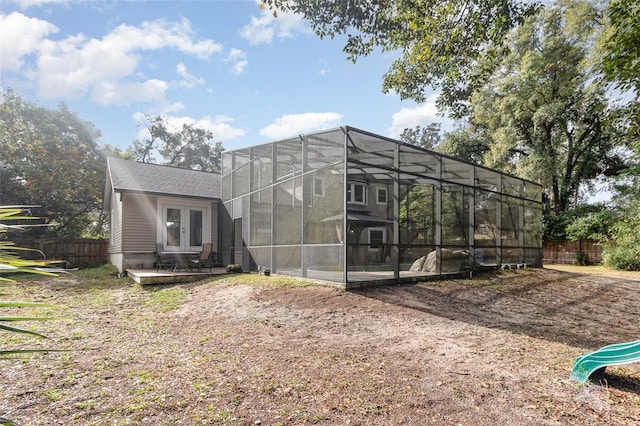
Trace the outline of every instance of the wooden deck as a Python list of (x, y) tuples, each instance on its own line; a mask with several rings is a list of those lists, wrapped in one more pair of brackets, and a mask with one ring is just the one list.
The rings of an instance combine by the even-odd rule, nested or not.
[[(392, 271), (373, 271), (349, 272), (349, 282), (345, 283), (341, 282), (343, 273), (337, 272), (308, 270), (306, 278), (317, 281), (339, 288), (348, 290), (357, 288), (392, 284), (409, 283), (449, 278), (460, 278), (469, 276), (469, 271), (464, 271), (442, 274), (406, 271), (400, 271), (400, 279), (395, 279)], [(227, 274), (226, 267), (215, 267), (210, 270), (205, 267), (201, 272), (193, 271), (178, 271), (174, 272), (163, 270), (157, 271), (153, 269), (128, 269), (126, 274), (140, 285), (167, 284), (193, 282), (212, 276)], [(280, 275), (303, 278), (300, 271), (282, 271)]]
[(165, 270), (156, 271), (155, 269), (127, 269), (127, 275), (136, 282), (142, 285), (157, 284), (167, 284), (191, 282), (200, 280), (212, 276), (226, 274), (227, 272), (225, 267), (215, 267), (210, 270), (207, 268), (203, 268), (202, 272), (192, 271), (179, 271), (173, 272)]

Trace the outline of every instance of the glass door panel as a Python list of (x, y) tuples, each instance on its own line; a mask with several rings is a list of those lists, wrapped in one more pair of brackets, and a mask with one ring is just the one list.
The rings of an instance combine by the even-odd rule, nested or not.
[(181, 243), (182, 220), (181, 209), (177, 208), (166, 208), (166, 239), (165, 243), (167, 247), (179, 248), (182, 244)]
[(203, 240), (202, 241), (203, 231), (203, 210), (189, 210), (189, 245), (192, 247), (201, 247)]
[(190, 206), (185, 207), (164, 205), (163, 207), (164, 221), (164, 226), (162, 239), (167, 250), (172, 251), (198, 251), (202, 249), (203, 242), (211, 242), (207, 237), (209, 230), (207, 225), (208, 209)]

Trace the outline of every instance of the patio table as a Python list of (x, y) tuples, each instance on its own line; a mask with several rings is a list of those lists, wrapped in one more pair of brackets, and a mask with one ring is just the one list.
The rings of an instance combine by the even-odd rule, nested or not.
[(187, 270), (189, 266), (189, 261), (192, 259), (196, 259), (200, 257), (200, 252), (196, 251), (163, 251), (162, 254), (170, 257), (173, 261), (173, 265), (172, 273), (179, 269), (183, 269)]

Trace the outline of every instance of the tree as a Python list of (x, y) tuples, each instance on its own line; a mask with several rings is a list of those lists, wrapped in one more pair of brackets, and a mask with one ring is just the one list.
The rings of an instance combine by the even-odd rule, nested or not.
[(482, 83), (492, 68), (491, 62), (482, 59), (497, 56), (503, 47), (503, 41), (508, 32), (539, 9), (539, 2), (523, 0), (425, 0), (419, 1), (397, 0), (262, 0), (261, 7), (269, 7), (277, 17), (277, 9), (290, 11), (300, 14), (309, 21), (316, 34), (322, 38), (346, 34), (348, 38), (343, 49), (349, 59), (355, 61), (360, 57), (369, 55), (376, 47), (384, 51), (397, 51), (402, 53), (384, 76), (383, 91), (396, 91), (403, 99), (412, 99), (418, 102), (425, 102), (428, 88), (442, 88), (438, 105), (451, 107), (454, 113), (461, 115), (466, 111), (466, 101), (475, 87)]
[(615, 129), (610, 125), (609, 116), (613, 112), (606, 95), (606, 87), (595, 78), (595, 70), (589, 67), (591, 53), (596, 35), (594, 21), (599, 12), (589, 3), (580, 1), (566, 1), (547, 8), (543, 13), (531, 18), (516, 31), (510, 42), (510, 52), (500, 63), (500, 67), (491, 77), (488, 83), (475, 93), (471, 99), (473, 123), (488, 132), (492, 139), (490, 150), (483, 159), (486, 165), (519, 175), (539, 182), (549, 189), (553, 209), (557, 214), (575, 205), (581, 185), (590, 186), (596, 177), (617, 172), (624, 167), (623, 159), (616, 152), (619, 143)]
[(443, 139), (435, 149), (438, 152), (466, 161), (477, 164), (482, 164), (485, 154), (490, 150), (491, 138), (484, 132), (478, 131), (471, 126), (466, 126), (468, 127), (456, 129), (450, 132), (445, 133)]
[(208, 142), (214, 137), (212, 132), (187, 123), (183, 124), (181, 130), (172, 130), (167, 118), (162, 116), (146, 116), (146, 125), (150, 136), (142, 141), (134, 141), (132, 151), (138, 160), (144, 162), (155, 162), (154, 152), (157, 150), (165, 160), (165, 164), (177, 167), (212, 172), (220, 172), (221, 166), (220, 162), (223, 149), (221, 141), (214, 144)]
[(637, 97), (640, 93), (640, 6), (636, 0), (612, 0), (608, 9), (608, 31), (603, 34), (603, 45), (605, 52), (602, 68), (609, 81), (616, 82), (618, 87), (624, 90), (634, 91)]
[(0, 197), (0, 204), (9, 205), (40, 204), (43, 210), (41, 216), (47, 217), (49, 227), (40, 229), (40, 233), (48, 232), (63, 236), (79, 236), (91, 227), (100, 208), (105, 174), (105, 158), (99, 144), (100, 132), (90, 123), (83, 121), (63, 104), (54, 110), (35, 105), (23, 99), (12, 89), (0, 93)]
[(400, 140), (410, 144), (420, 146), (427, 149), (432, 149), (440, 143), (441, 137), (440, 133), (441, 129), (441, 125), (438, 123), (432, 123), (423, 128), (419, 125), (412, 129), (410, 128), (405, 128), (400, 136)]
[[(607, 11), (606, 29), (601, 37), (601, 46), (603, 54), (602, 69), (607, 80), (613, 84), (626, 95), (627, 102), (619, 117), (618, 125), (625, 130), (628, 147), (640, 157), (640, 42), (640, 6), (636, 0), (612, 0)], [(629, 175), (640, 176), (640, 165), (636, 162)], [(637, 187), (636, 182), (632, 182), (631, 187)]]

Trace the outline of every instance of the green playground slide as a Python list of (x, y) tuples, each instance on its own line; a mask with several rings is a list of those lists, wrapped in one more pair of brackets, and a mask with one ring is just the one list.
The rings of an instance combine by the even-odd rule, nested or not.
[(640, 340), (631, 342), (608, 345), (597, 350), (583, 355), (576, 358), (573, 368), (569, 377), (582, 383), (586, 382), (591, 375), (596, 371), (607, 366), (628, 364), (635, 362), (640, 362)]

